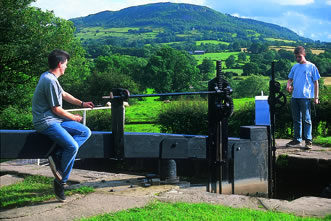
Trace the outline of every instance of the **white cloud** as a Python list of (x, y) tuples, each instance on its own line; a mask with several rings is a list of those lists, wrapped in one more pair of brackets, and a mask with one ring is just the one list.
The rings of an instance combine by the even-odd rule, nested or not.
[(186, 3), (198, 5), (206, 5), (206, 0), (122, 0), (124, 1), (118, 0), (93, 0), (93, 2), (90, 0), (62, 0), (60, 4), (54, 4), (54, 2), (47, 0), (38, 0), (31, 5), (37, 7), (38, 7), (44, 10), (54, 11), (54, 14), (59, 17), (67, 19), (72, 18), (78, 17), (85, 16), (107, 10), (114, 11), (133, 6), (141, 5), (160, 2)]
[(326, 4), (331, 6), (331, 0), (327, 0), (326, 3)]
[(298, 12), (291, 11), (287, 11), (282, 14), (280, 14), (276, 17), (257, 17), (254, 19), (258, 20), (268, 22), (282, 26), (288, 28), (296, 33), (301, 36), (313, 39), (314, 40), (330, 41), (331, 37), (330, 31), (331, 29), (331, 23), (330, 21), (313, 18), (306, 14), (302, 14)]
[(235, 13), (231, 14), (231, 16), (241, 18), (249, 18), (253, 19), (255, 18), (244, 16), (242, 16), (238, 13)]
[(273, 3), (283, 5), (306, 5), (314, 3), (314, 0), (272, 0)]

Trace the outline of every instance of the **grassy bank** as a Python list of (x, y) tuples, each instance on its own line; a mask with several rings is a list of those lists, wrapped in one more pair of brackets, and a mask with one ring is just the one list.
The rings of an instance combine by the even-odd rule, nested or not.
[[(0, 197), (1, 195), (0, 208), (5, 209), (19, 207), (49, 200), (55, 198), (53, 187), (53, 178), (46, 177), (40, 176), (25, 176), (23, 181), (19, 183), (6, 186), (0, 188)], [(75, 194), (86, 194), (94, 191), (94, 189), (90, 187), (85, 187), (85, 186), (77, 189), (71, 190), (66, 190), (65, 193), (68, 196)]]
[(330, 147), (331, 149), (331, 137), (323, 137), (317, 136), (319, 137), (314, 138), (313, 143), (318, 145), (326, 147)]
[(294, 220), (330, 220), (331, 216), (326, 217), (323, 219), (307, 217), (300, 217), (290, 214), (268, 211), (269, 212), (249, 209), (241, 209), (203, 203), (196, 204), (182, 203), (165, 203), (155, 202), (143, 208), (137, 208), (119, 212), (101, 215), (80, 220), (82, 221), (90, 221), (113, 220), (285, 220), (289, 221)]

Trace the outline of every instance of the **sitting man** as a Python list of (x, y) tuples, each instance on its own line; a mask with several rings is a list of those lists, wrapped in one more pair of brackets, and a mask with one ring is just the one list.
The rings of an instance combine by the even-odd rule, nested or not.
[(44, 72), (41, 76), (35, 90), (32, 103), (33, 123), (36, 130), (41, 133), (46, 135), (57, 144), (57, 147), (49, 157), (50, 166), (55, 177), (54, 184), (54, 190), (57, 199), (63, 202), (66, 198), (64, 192), (64, 186), (70, 175), (79, 147), (90, 137), (91, 133), (90, 129), (80, 123), (79, 123), (83, 118), (79, 115), (75, 115), (65, 111), (62, 107), (62, 100), (81, 107), (93, 108), (94, 104), (91, 102), (84, 102), (76, 98), (63, 90), (58, 80), (60, 76), (64, 75), (70, 57), (68, 53), (62, 50), (54, 50), (49, 54), (48, 59), (49, 71)]

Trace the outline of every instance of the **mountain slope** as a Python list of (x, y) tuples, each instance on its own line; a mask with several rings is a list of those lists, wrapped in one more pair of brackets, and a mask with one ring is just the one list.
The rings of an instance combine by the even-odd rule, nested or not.
[(268, 37), (292, 40), (309, 41), (309, 39), (303, 38), (287, 28), (272, 24), (249, 19), (245, 19), (234, 17), (230, 15), (218, 12), (207, 7), (188, 4), (164, 3), (156, 3), (154, 4), (150, 4), (126, 8), (119, 11), (106, 11), (84, 17), (71, 19), (78, 29), (89, 27), (102, 27), (106, 28), (125, 27), (161, 27), (170, 32), (181, 32), (194, 29), (201, 31), (210, 31), (228, 34), (236, 34), (236, 37), (244, 39), (255, 33), (264, 38)]

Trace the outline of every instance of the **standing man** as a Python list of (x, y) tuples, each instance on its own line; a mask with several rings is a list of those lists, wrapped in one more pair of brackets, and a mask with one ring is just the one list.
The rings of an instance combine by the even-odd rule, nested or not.
[(75, 115), (65, 111), (62, 107), (62, 100), (81, 107), (92, 108), (95, 106), (92, 102), (84, 102), (76, 98), (64, 91), (59, 83), (58, 78), (63, 75), (67, 67), (67, 64), (70, 58), (69, 54), (65, 51), (61, 50), (53, 50), (48, 57), (49, 71), (44, 72), (40, 78), (34, 93), (32, 104), (33, 123), (36, 130), (41, 133), (46, 135), (57, 144), (57, 148), (49, 157), (50, 166), (55, 177), (54, 184), (54, 189), (57, 200), (65, 201), (64, 187), (70, 175), (79, 147), (90, 137), (91, 133), (90, 129), (80, 123), (79, 123), (83, 118), (79, 115)]
[[(288, 77), (287, 87), (286, 88), (288, 92), (292, 93), (291, 105), (293, 122), (294, 128), (294, 139), (290, 142), (286, 144), (287, 147), (291, 147), (300, 146), (302, 149), (312, 149), (312, 132), (311, 109), (311, 99), (313, 99), (314, 103), (317, 104), (319, 103), (319, 85), (318, 81), (320, 77), (318, 70), (314, 64), (306, 60), (305, 55), (306, 57), (305, 49), (301, 46), (297, 46), (294, 51), (295, 56), (298, 63), (293, 66)], [(303, 122), (303, 137), (305, 140), (305, 147), (301, 147), (302, 136), (302, 120)]]

